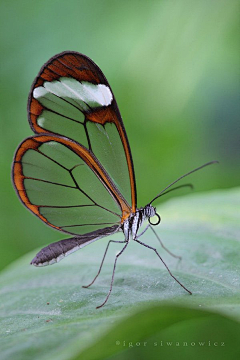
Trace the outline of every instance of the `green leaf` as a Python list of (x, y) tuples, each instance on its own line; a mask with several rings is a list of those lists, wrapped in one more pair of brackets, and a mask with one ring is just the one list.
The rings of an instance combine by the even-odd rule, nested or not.
[[(40, 268), (30, 267), (29, 264), (35, 253), (28, 254), (12, 264), (6, 270), (1, 272), (0, 281), (1, 307), (0, 306), (1, 321), (0, 360), (11, 359), (57, 360), (66, 359), (152, 359), (162, 355), (162, 359), (196, 358), (227, 359), (236, 358), (239, 353), (240, 287), (239, 277), (240, 229), (240, 188), (231, 190), (192, 195), (170, 200), (157, 208), (163, 222), (156, 229), (165, 245), (176, 254), (182, 256), (182, 260), (178, 261), (163, 250), (149, 229), (140, 240), (157, 249), (173, 273), (194, 295), (189, 295), (173, 280), (154, 252), (132, 241), (119, 260), (116, 271), (113, 290), (108, 302), (103, 308), (96, 310), (96, 306), (102, 303), (108, 293), (115, 254), (121, 249), (121, 244), (111, 244), (102, 272), (94, 285), (87, 289), (80, 287), (89, 283), (97, 273), (108, 239), (100, 240), (66, 258), (57, 265)], [(42, 234), (33, 234), (33, 242), (35, 237)], [(116, 238), (123, 238), (119, 233)], [(220, 342), (225, 343), (221, 348)]]
[(239, 338), (240, 328), (240, 324), (223, 316), (205, 311), (183, 307), (158, 305), (138, 312), (126, 319), (116, 326), (112, 332), (110, 331), (98, 341), (73, 359), (78, 360), (82, 359), (89, 360), (96, 358), (97, 348), (98, 350), (98, 355), (97, 359), (103, 359), (110, 358), (115, 360), (126, 359), (155, 359), (157, 355), (164, 359), (177, 359), (181, 358), (186, 359), (224, 359), (235, 359), (239, 357), (240, 353), (240, 348), (235, 347)]

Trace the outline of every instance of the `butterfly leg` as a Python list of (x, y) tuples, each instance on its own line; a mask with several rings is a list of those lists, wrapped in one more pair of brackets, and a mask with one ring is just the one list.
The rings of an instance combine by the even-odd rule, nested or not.
[(104, 255), (102, 259), (102, 261), (100, 265), (100, 267), (97, 274), (93, 280), (89, 285), (83, 286), (81, 287), (86, 288), (87, 288), (91, 286), (95, 281), (99, 275), (101, 271), (106, 255), (110, 244), (110, 243), (114, 242), (112, 243), (125, 243), (125, 241), (120, 241), (110, 240), (108, 243), (107, 247), (106, 247)]
[(182, 259), (181, 256), (178, 256), (174, 254), (169, 250), (165, 247), (160, 238), (152, 226), (149, 224), (149, 226), (157, 238), (160, 244), (165, 251), (166, 251), (172, 256), (179, 259), (180, 260)]
[(127, 246), (129, 242), (130, 241), (127, 241), (121, 251), (116, 255), (113, 269), (111, 283), (110, 285), (110, 289), (106, 298), (104, 302), (100, 305), (96, 307), (97, 309), (103, 307), (101, 306), (105, 305), (111, 293), (114, 280), (114, 277), (116, 265), (118, 257), (123, 253)]
[[(136, 238), (140, 238), (148, 229), (150, 225), (149, 223), (144, 230), (138, 235), (137, 234)], [(134, 240), (135, 240), (135, 239), (134, 238)]]
[(162, 262), (168, 271), (171, 277), (182, 287), (191, 295), (192, 295), (192, 292), (187, 289), (177, 278), (173, 275), (168, 267), (155, 248), (152, 247), (136, 239), (134, 239), (135, 241), (144, 246), (154, 251), (159, 258)]
[(179, 259), (179, 260), (183, 259), (181, 257), (174, 254), (169, 250), (166, 248), (158, 235), (154, 229), (149, 223), (146, 227), (137, 237), (138, 239), (148, 230), (149, 226), (157, 238), (160, 244), (165, 251), (166, 251), (172, 256)]

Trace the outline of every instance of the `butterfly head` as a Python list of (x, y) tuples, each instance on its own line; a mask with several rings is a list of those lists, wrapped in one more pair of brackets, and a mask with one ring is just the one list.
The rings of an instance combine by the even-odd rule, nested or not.
[[(152, 225), (158, 225), (160, 223), (161, 219), (160, 215), (156, 213), (156, 208), (151, 205), (152, 204), (147, 204), (144, 208), (144, 213), (147, 218), (148, 218), (148, 222)], [(157, 221), (155, 222), (151, 222), (151, 218), (153, 217), (157, 217)]]

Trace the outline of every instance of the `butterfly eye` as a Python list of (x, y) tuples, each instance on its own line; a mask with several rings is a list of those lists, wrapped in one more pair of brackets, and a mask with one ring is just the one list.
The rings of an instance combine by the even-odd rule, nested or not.
[(149, 225), (150, 224), (154, 226), (158, 225), (161, 221), (161, 219), (160, 215), (156, 213), (156, 214), (153, 216), (157, 218), (157, 221), (153, 223), (152, 221), (151, 223), (151, 218), (148, 218)]

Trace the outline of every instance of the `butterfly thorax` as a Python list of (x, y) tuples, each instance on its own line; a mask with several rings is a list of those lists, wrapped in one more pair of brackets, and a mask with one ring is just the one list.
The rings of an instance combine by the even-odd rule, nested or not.
[(129, 241), (130, 237), (131, 237), (136, 240), (138, 233), (138, 231), (142, 224), (144, 220), (148, 219), (156, 215), (156, 208), (149, 204), (145, 206), (145, 207), (137, 209), (135, 213), (131, 213), (129, 217), (124, 221), (121, 227), (125, 237), (125, 241)]

